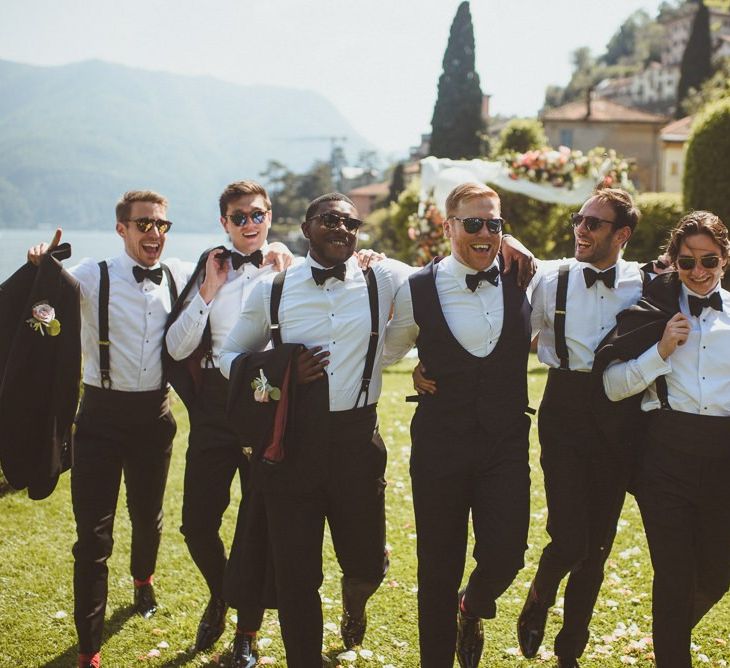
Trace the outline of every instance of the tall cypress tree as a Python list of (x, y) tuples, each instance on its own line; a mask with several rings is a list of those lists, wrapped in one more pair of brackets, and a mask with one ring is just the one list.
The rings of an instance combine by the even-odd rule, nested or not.
[(484, 130), (484, 124), (481, 113), (482, 103), (482, 93), (478, 74), (475, 70), (475, 48), (474, 35), (469, 3), (465, 0), (459, 6), (452, 24), (449, 38), (443, 61), (443, 71), (438, 82), (438, 94), (432, 118), (431, 153), (435, 156), (455, 159), (476, 157), (480, 154), (481, 136)]
[(710, 29), (710, 21), (709, 12), (703, 0), (699, 0), (699, 5), (693, 21), (692, 29), (682, 58), (675, 114), (676, 119), (686, 115), (682, 105), (691, 87), (698, 90), (703, 82), (712, 76), (713, 72), (712, 63), (712, 43)]

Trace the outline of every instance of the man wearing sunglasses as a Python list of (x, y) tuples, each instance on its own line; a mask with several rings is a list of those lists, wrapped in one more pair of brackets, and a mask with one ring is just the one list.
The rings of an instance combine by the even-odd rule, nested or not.
[[(84, 393), (77, 415), (71, 483), (72, 500), (78, 538), (74, 546), (74, 615), (79, 641), (79, 667), (99, 666), (108, 581), (107, 561), (113, 549), (112, 532), (121, 480), (123, 472), (132, 529), (131, 572), (134, 582), (134, 604), (136, 612), (147, 619), (156, 612), (157, 605), (152, 584), (162, 529), (162, 504), (176, 424), (169, 407), (161, 357), (164, 324), (179, 290), (187, 281), (193, 265), (175, 260), (160, 262), (167, 234), (173, 224), (167, 219), (167, 199), (152, 191), (132, 191), (125, 193), (116, 206), (116, 230), (124, 244), (124, 253), (99, 263), (87, 258), (68, 270), (79, 283)], [(62, 231), (58, 229), (51, 244), (40, 244), (28, 250), (28, 260), (36, 264), (60, 242)]]
[(533, 658), (540, 650), (549, 609), (554, 603), (560, 582), (567, 574), (562, 627), (555, 640), (554, 649), (560, 668), (575, 668), (589, 638), (589, 624), (603, 578), (603, 566), (610, 552), (626, 491), (628, 472), (628, 448), (608, 445), (590, 398), (589, 382), (596, 347), (613, 328), (617, 314), (637, 302), (642, 293), (644, 276), (637, 263), (625, 261), (619, 257), (639, 221), (639, 212), (629, 194), (619, 189), (599, 189), (570, 220), (575, 236), (575, 259), (543, 263), (531, 299), (533, 336), (539, 331), (537, 354), (541, 362), (550, 366), (538, 422), (548, 513), (547, 528), (551, 541), (544, 549), (518, 623), (519, 643), (524, 657)]
[[(301, 228), (311, 247), (304, 262), (286, 270), (278, 304), (272, 307), (274, 280), (269, 276), (256, 286), (220, 353), (221, 372), (228, 377), (239, 354), (261, 352), (272, 342), (303, 344), (307, 350), (299, 355), (296, 371), (299, 388), (296, 401), (305, 401), (314, 394), (323, 398), (317, 413), (307, 412), (317, 436), (311, 439), (298, 433), (295, 445), (287, 441), (287, 454), (282, 463), (260, 467), (258, 456), (252, 463), (252, 473), (263, 490), (276, 579), (276, 595), (287, 663), (291, 668), (311, 668), (321, 663), (323, 620), (318, 590), (322, 581), (322, 542), (325, 518), (329, 523), (337, 557), (342, 569), (343, 615), (341, 623), (342, 640), (348, 649), (362, 643), (366, 625), (365, 604), (382, 581), (388, 562), (385, 546), (384, 496), (385, 447), (377, 431), (376, 403), (381, 389), (382, 337), (397, 288), (413, 270), (394, 260), (383, 260), (361, 271), (355, 252), (361, 223), (353, 203), (343, 194), (333, 193), (315, 199), (308, 208)], [(277, 318), (278, 328), (272, 329), (273, 317)]]
[[(429, 389), (421, 393), (411, 426), (412, 446), (410, 467), (417, 532), (420, 665), (426, 668), (451, 668), (455, 651), (460, 667), (477, 667), (483, 650), (482, 620), (496, 617), (496, 602), (522, 567), (529, 523), (529, 495), (527, 365), (530, 342), (530, 305), (514, 270), (505, 273), (503, 224), (498, 193), (483, 184), (467, 183), (454, 188), (447, 198), (444, 233), (451, 243), (451, 255), (429, 264), (403, 284), (396, 297), (395, 313), (387, 331), (385, 360), (388, 364), (417, 344), (420, 360), (428, 375)], [(464, 570), (470, 512), (474, 531), (476, 568), (471, 572), (466, 588), (459, 591)]]
[[(230, 241), (231, 248), (216, 248), (204, 254), (171, 314), (165, 339), (168, 352), (173, 359), (194, 365), (194, 390), (189, 397), (175, 386), (186, 401), (190, 419), (189, 445), (186, 457), (181, 531), (193, 559), (203, 576), (210, 591), (210, 599), (199, 624), (195, 646), (196, 651), (206, 650), (214, 644), (225, 629), (227, 605), (223, 597), (223, 583), (227, 557), (219, 533), (222, 517), (229, 504), (231, 482), (237, 473), (243, 491), (248, 473), (248, 459), (242, 451), (240, 441), (225, 416), (228, 382), (218, 370), (221, 346), (258, 282), (289, 266), (293, 256), (282, 243), (267, 244), (267, 235), (271, 225), (271, 201), (264, 187), (254, 181), (238, 181), (227, 186), (219, 198), (220, 222)], [(251, 668), (257, 661), (256, 633), (260, 627), (264, 610), (254, 601), (239, 605), (231, 666), (235, 668)]]

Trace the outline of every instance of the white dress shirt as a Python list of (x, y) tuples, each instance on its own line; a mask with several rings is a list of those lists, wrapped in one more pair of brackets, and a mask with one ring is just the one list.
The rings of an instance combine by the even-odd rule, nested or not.
[(681, 312), (688, 317), (692, 327), (688, 340), (674, 351), (665, 362), (658, 353), (658, 344), (651, 347), (636, 359), (613, 364), (604, 371), (603, 380), (607, 396), (614, 402), (646, 390), (642, 402), (642, 410), (649, 411), (660, 408), (654, 380), (661, 375), (666, 375), (669, 405), (674, 410), (701, 415), (730, 416), (730, 300), (730, 293), (719, 288), (723, 304), (723, 311), (718, 311), (706, 306), (698, 317), (690, 316), (687, 294), (695, 294), (682, 285), (679, 304)]
[[(477, 272), (449, 255), (435, 265), (436, 275), (436, 288), (443, 313), (450, 330), (463, 348), (476, 357), (485, 357), (490, 354), (496, 345), (501, 334), (504, 315), (504, 302), (501, 278), (498, 287), (482, 280), (474, 292), (466, 286), (466, 276)], [(397, 293), (393, 318), (387, 327), (384, 364), (389, 365), (404, 356), (415, 343), (419, 330), (414, 318), (410, 281), (406, 281)], [(487, 270), (499, 264), (496, 257), (494, 262)]]
[[(319, 346), (330, 352), (329, 363), (325, 370), (328, 376), (330, 411), (352, 410), (358, 401), (370, 335), (371, 320), (366, 282), (354, 256), (347, 261), (345, 281), (330, 277), (319, 287), (312, 278), (312, 267), (323, 268), (308, 255), (305, 261), (287, 271), (279, 311), (280, 333), (284, 343), (301, 343), (308, 348)], [(229, 378), (232, 364), (239, 354), (264, 350), (270, 341), (270, 299), (273, 276), (268, 276), (256, 285), (251, 296), (246, 302), (238, 321), (223, 344), (219, 359), (221, 372)], [(378, 288), (379, 318), (379, 338), (373, 373), (368, 395), (368, 404), (376, 403), (381, 390), (383, 336), (396, 291), (414, 269), (402, 263), (388, 259), (372, 265)]]
[(586, 266), (601, 272), (592, 265), (572, 259), (541, 261), (533, 283), (531, 302), (533, 309), (531, 319), (533, 337), (539, 332), (537, 351), (539, 361), (553, 368), (560, 368), (560, 360), (555, 349), (554, 319), (556, 307), (557, 281), (559, 268), (567, 262), (570, 266), (566, 304), (565, 333), (570, 370), (588, 372), (593, 368), (594, 350), (616, 323), (616, 314), (636, 303), (641, 296), (643, 281), (639, 263), (620, 260), (616, 265), (616, 277), (614, 288), (607, 288), (603, 282), (597, 280), (591, 288), (586, 287), (583, 271)]
[[(272, 265), (257, 267), (250, 263), (244, 263), (235, 271), (229, 262), (229, 269), (226, 281), (208, 305), (198, 292), (191, 291), (187, 302), (179, 316), (169, 329), (166, 338), (168, 350), (173, 359), (181, 360), (193, 353), (200, 343), (206, 323), (210, 321), (212, 344), (213, 363), (218, 368), (220, 351), (226, 337), (236, 323), (246, 301), (259, 281), (275, 272)], [(198, 280), (199, 288), (203, 280), (202, 271)], [(200, 366), (205, 366), (206, 360), (202, 358)], [(261, 250), (265, 256), (267, 250), (265, 246)]]
[[(110, 374), (113, 390), (134, 392), (160, 389), (162, 380), (161, 350), (165, 323), (171, 309), (170, 292), (165, 273), (160, 286), (146, 278), (139, 284), (133, 275), (134, 260), (125, 253), (107, 261), (109, 270), (109, 308)], [(81, 341), (83, 360), (83, 383), (100, 388), (98, 310), (100, 271), (97, 261), (87, 258), (68, 270), (79, 281), (81, 304)], [(168, 258), (165, 263), (171, 270), (179, 293), (194, 269), (194, 264)]]

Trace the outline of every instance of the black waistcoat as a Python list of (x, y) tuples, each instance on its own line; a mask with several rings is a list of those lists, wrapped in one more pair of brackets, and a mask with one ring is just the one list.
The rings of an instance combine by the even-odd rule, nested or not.
[(462, 347), (449, 328), (443, 313), (437, 292), (435, 279), (437, 259), (409, 278), (415, 320), (420, 329), (417, 341), (419, 356), (429, 376), (438, 382), (436, 395), (421, 395), (412, 426), (414, 452), (418, 447), (421, 455), (436, 447), (441, 453), (453, 441), (454, 454), (458, 449), (460, 437), (481, 434), (497, 439), (525, 425), (524, 413), (528, 405), (526, 373), (531, 334), (530, 315), (531, 308), (525, 294), (516, 286), (516, 271), (501, 275), (500, 287), (504, 298), (504, 318), (500, 338), (491, 353), (485, 357), (474, 356)]

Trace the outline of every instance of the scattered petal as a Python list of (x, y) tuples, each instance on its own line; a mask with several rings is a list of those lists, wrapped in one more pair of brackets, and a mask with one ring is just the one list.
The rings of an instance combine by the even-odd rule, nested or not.
[(352, 662), (357, 659), (357, 655), (355, 651), (351, 650), (348, 650), (337, 655), (337, 660), (342, 661)]

